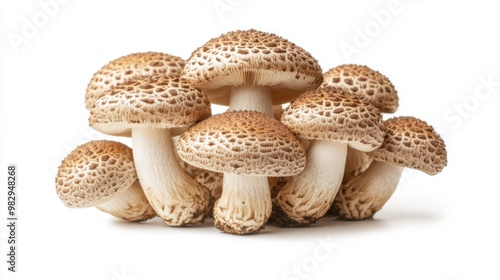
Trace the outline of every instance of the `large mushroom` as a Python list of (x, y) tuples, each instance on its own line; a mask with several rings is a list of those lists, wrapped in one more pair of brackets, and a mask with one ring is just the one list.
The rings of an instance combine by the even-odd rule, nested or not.
[(176, 156), (176, 150), (172, 139), (173, 129), (178, 127), (182, 130), (211, 115), (210, 103), (204, 94), (184, 81), (174, 78), (162, 76), (142, 76), (116, 86), (97, 100), (91, 110), (89, 121), (93, 128), (104, 133), (114, 135), (131, 135), (132, 139), (135, 164), (140, 182), (148, 199), (155, 210), (167, 225), (179, 226), (202, 222), (209, 212), (210, 204), (210, 195), (208, 190), (193, 180), (180, 166)]
[[(326, 87), (331, 86), (344, 88), (348, 92), (373, 105), (382, 113), (395, 113), (399, 106), (399, 100), (396, 89), (389, 79), (378, 71), (374, 70), (369, 67), (364, 65), (349, 64), (345, 64), (329, 69), (323, 76), (323, 82), (319, 87)], [(372, 160), (366, 153), (348, 147), (346, 162), (344, 173), (343, 182), (347, 181), (359, 175), (368, 168)]]
[(405, 167), (422, 171), (430, 175), (438, 174), (447, 164), (447, 153), (443, 139), (436, 132), (432, 127), (422, 120), (412, 117), (395, 117), (385, 121), (385, 136), (383, 144), (376, 150), (367, 154), (375, 160), (365, 172), (347, 182), (341, 189), (335, 199), (333, 207), (339, 214), (340, 218), (347, 220), (360, 220), (369, 219), (384, 206), (396, 189), (402, 172)]
[(56, 179), (56, 192), (65, 206), (72, 208), (95, 207), (100, 210), (122, 219), (130, 221), (144, 221), (155, 217), (156, 213), (150, 205), (138, 181), (133, 159), (132, 150), (124, 144), (118, 142), (106, 140), (96, 140), (80, 145), (68, 154), (59, 167)]
[(383, 127), (381, 114), (375, 107), (346, 92), (340, 88), (325, 87), (306, 92), (292, 102), (285, 111), (281, 120), (296, 136), (310, 141), (310, 145), (307, 151), (307, 163), (303, 172), (291, 178), (279, 192), (274, 201), (273, 221), (282, 226), (306, 226), (322, 217), (330, 207), (341, 184), (346, 158), (347, 146), (366, 152), (374, 150), (382, 144), (383, 136)]
[(139, 52), (122, 56), (106, 64), (94, 74), (89, 83), (86, 90), (85, 102), (87, 110), (91, 109), (95, 101), (106, 93), (106, 91), (119, 84), (126, 82), (131, 79), (139, 76), (154, 75), (163, 75), (176, 77), (180, 75), (185, 65), (185, 61), (179, 57), (159, 52)]
[(255, 233), (263, 228), (271, 213), (272, 209), (271, 195), (267, 177), (291, 176), (297, 174), (303, 170), (305, 162), (305, 153), (298, 139), (282, 124), (277, 120), (262, 113), (247, 111), (232, 111), (213, 116), (189, 128), (179, 139), (177, 145), (179, 155), (185, 161), (195, 166), (216, 172), (224, 172), (222, 194), (215, 204), (214, 209), (215, 226), (221, 231), (234, 234), (244, 234)]
[(299, 95), (304, 91), (318, 87), (322, 81), (322, 70), (316, 59), (309, 53), (300, 47), (277, 35), (251, 29), (230, 32), (209, 40), (206, 44), (195, 50), (187, 61), (181, 76), (208, 94), (210, 103), (229, 106), (229, 110), (250, 110), (272, 115), (272, 106), (288, 102)]

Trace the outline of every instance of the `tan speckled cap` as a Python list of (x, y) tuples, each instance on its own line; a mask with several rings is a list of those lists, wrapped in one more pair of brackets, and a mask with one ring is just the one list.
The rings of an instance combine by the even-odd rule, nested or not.
[(130, 187), (137, 177), (132, 154), (132, 150), (124, 144), (117, 142), (105, 140), (99, 140), (89, 142), (79, 146), (75, 149), (63, 160), (58, 172), (56, 179), (56, 191), (60, 199), (67, 207), (74, 208), (91, 207), (105, 202)]
[(396, 89), (387, 77), (376, 71), (364, 65), (347, 64), (345, 65), (341, 65), (331, 69), (324, 74), (324, 80), (321, 86), (330, 86), (347, 88), (348, 92), (356, 95), (365, 101), (373, 105), (383, 113), (393, 113), (398, 109), (399, 101)]
[(380, 146), (383, 140), (383, 126), (382, 117), (379, 111), (372, 105), (348, 93), (345, 89), (330, 87), (324, 87), (306, 92), (292, 102), (284, 111), (281, 121), (295, 134), (300, 137), (309, 140), (336, 140), (348, 144), (355, 149), (362, 151), (370, 151), (375, 149)]
[(114, 87), (103, 96), (96, 101), (90, 112), (89, 123), (96, 130), (107, 134), (119, 136), (130, 136), (132, 127), (140, 127), (147, 126), (157, 128), (172, 128), (189, 126), (211, 115), (211, 108), (208, 99), (200, 90), (177, 78), (162, 76), (141, 76)]
[(436, 132), (433, 128), (425, 122), (414, 117), (395, 117), (385, 121), (385, 138), (382, 146), (368, 154), (374, 158), (374, 160), (390, 162), (396, 164), (406, 167), (416, 169), (424, 172), (430, 175), (434, 175), (440, 172), (447, 164), (447, 153), (443, 139)]
[(201, 47), (195, 50), (187, 61), (182, 76), (200, 88), (208, 95), (211, 102), (216, 104), (229, 105), (229, 97), (230, 87), (247, 86), (266, 86), (271, 88), (273, 104), (281, 104), (289, 101), (308, 89), (316, 88), (321, 84), (323, 77), (321, 68), (316, 59), (312, 57), (310, 53), (283, 38), (273, 34), (250, 29), (245, 31), (240, 30), (227, 33), (212, 39)]
[(305, 152), (297, 138), (283, 125), (277, 120), (262, 113), (247, 111), (232, 111), (213, 116), (189, 128), (178, 140), (177, 147), (180, 157), (188, 163), (198, 167), (217, 172), (225, 172), (242, 175), (283, 176), (290, 176), (300, 173), (305, 166)]
[(179, 76), (185, 65), (185, 61), (179, 57), (157, 52), (144, 52), (140, 53), (135, 53), (123, 56), (112, 61), (102, 67), (99, 71), (94, 74), (87, 87), (86, 94), (86, 108), (90, 110), (95, 101), (103, 95), (107, 90), (116, 85), (123, 83), (132, 78), (143, 75), (158, 75)]

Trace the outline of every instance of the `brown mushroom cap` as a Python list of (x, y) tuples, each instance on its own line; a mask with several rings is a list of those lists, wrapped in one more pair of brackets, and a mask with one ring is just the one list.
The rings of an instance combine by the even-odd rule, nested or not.
[(380, 112), (372, 105), (350, 94), (341, 88), (327, 87), (324, 87), (306, 92), (292, 102), (284, 112), (281, 121), (299, 137), (309, 140), (336, 140), (340, 142), (345, 143), (356, 149), (363, 151), (370, 151), (380, 146), (383, 140), (383, 121)]
[(135, 53), (123, 56), (116, 59), (103, 66), (100, 70), (95, 73), (88, 84), (86, 92), (86, 106), (89, 111), (95, 101), (101, 97), (108, 90), (112, 87), (125, 82), (132, 78), (144, 75), (158, 75), (179, 76), (185, 65), (185, 61), (179, 57), (157, 52), (144, 52), (140, 53)]
[(376, 150), (368, 153), (375, 160), (388, 162), (422, 171), (430, 175), (434, 175), (440, 172), (447, 164), (447, 153), (444, 141), (434, 129), (424, 121), (413, 117), (395, 117), (385, 121), (385, 136), (383, 144)]
[(277, 120), (262, 113), (247, 111), (231, 111), (213, 116), (189, 128), (178, 140), (177, 147), (180, 157), (188, 163), (198, 167), (217, 172), (226, 172), (241, 175), (270, 176), (290, 176), (300, 173), (305, 166), (305, 152), (297, 138), (283, 125)]
[(90, 112), (89, 124), (95, 129), (106, 134), (121, 136), (130, 136), (130, 129), (134, 127), (175, 128), (188, 126), (211, 115), (211, 108), (208, 99), (200, 90), (177, 78), (162, 76), (141, 76), (114, 87), (96, 101)]
[(182, 76), (203, 90), (208, 96), (212, 103), (223, 105), (229, 105), (229, 99), (230, 87), (247, 86), (263, 86), (270, 87), (272, 92), (272, 100), (274, 105), (288, 102), (306, 90), (318, 87), (322, 81), (322, 70), (316, 59), (312, 57), (310, 53), (283, 38), (273, 34), (250, 29), (251, 30), (229, 32), (211, 40), (201, 47), (195, 50), (187, 61)]
[(74, 208), (91, 207), (105, 202), (130, 187), (137, 177), (131, 148), (122, 143), (105, 140), (97, 140), (88, 142), (75, 148), (62, 162), (56, 178), (56, 191), (60, 199), (67, 207)]
[(324, 74), (324, 80), (321, 86), (330, 86), (346, 88), (350, 93), (354, 94), (363, 100), (374, 105), (381, 113), (394, 113), (397, 109), (399, 105), (399, 101), (396, 89), (387, 77), (376, 71), (364, 65), (347, 64), (345, 65), (341, 65), (331, 69)]

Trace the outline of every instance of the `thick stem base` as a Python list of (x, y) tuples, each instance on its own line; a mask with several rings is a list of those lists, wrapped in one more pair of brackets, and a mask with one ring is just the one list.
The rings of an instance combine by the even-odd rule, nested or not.
[(307, 152), (307, 160), (305, 169), (299, 174), (291, 178), (285, 186), (279, 191), (278, 195), (274, 201), (273, 210), (273, 221), (283, 227), (300, 227), (307, 226), (322, 217), (329, 209), (340, 186), (345, 165), (346, 151), (346, 144), (323, 140), (324, 141), (312, 141)]
[(343, 185), (335, 199), (333, 207), (341, 218), (347, 220), (360, 220), (371, 219), (375, 213), (381, 209), (393, 194), (396, 188), (404, 168), (394, 164), (377, 161), (373, 161), (369, 168), (365, 172), (349, 181)]
[(176, 157), (176, 152), (172, 140), (171, 134), (168, 129), (134, 128), (132, 132), (133, 150), (134, 160), (140, 183), (151, 205), (158, 215), (167, 225), (174, 226), (181, 226), (203, 222), (209, 211), (211, 200), (209, 192), (205, 187), (201, 186), (188, 175), (184, 171), (180, 166)]
[(260, 231), (264, 226), (271, 214), (272, 207), (271, 196), (267, 178), (258, 176), (244, 176), (225, 173), (223, 180), (223, 186), (222, 195), (215, 204), (213, 212), (216, 227), (223, 232), (234, 234), (250, 234)]

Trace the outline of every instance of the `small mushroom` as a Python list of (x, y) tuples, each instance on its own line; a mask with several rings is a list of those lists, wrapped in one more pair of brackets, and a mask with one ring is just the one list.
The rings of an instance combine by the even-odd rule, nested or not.
[(365, 172), (349, 181), (342, 187), (334, 201), (334, 208), (339, 214), (340, 218), (347, 220), (362, 220), (372, 218), (374, 214), (382, 208), (394, 192), (398, 184), (402, 172), (405, 167), (419, 170), (431, 175), (438, 174), (447, 164), (447, 153), (444, 142), (431, 126), (425, 122), (413, 117), (396, 117), (385, 121), (385, 136), (383, 144), (376, 150), (367, 154), (375, 160)]
[(272, 106), (288, 102), (299, 95), (304, 91), (318, 87), (322, 81), (322, 71), (318, 62), (305, 50), (283, 38), (273, 34), (250, 29), (229, 32), (211, 40), (201, 47), (195, 50), (187, 61), (181, 76), (205, 92), (212, 104), (229, 105), (229, 110), (248, 110), (261, 112), (272, 116)]
[(280, 190), (274, 201), (273, 221), (280, 226), (306, 226), (322, 217), (330, 207), (340, 186), (344, 170), (347, 149), (348, 145), (356, 149), (367, 152), (376, 149), (382, 144), (383, 136), (382, 116), (375, 107), (346, 92), (340, 88), (326, 87), (309, 91), (293, 101), (285, 111), (281, 121), (297, 136), (311, 141), (307, 153), (307, 162), (304, 171), (288, 180), (287, 184)]
[(89, 123), (95, 129), (101, 132), (113, 135), (131, 135), (132, 139), (135, 164), (140, 182), (151, 205), (167, 225), (180, 226), (202, 222), (209, 213), (211, 201), (209, 191), (191, 178), (178, 163), (175, 146), (172, 139), (173, 129), (178, 127), (182, 130), (211, 115), (210, 103), (204, 94), (184, 81), (175, 78), (163, 76), (143, 76), (113, 87), (107, 94), (99, 98), (91, 109)]
[[(219, 198), (222, 192), (223, 180), (223, 173), (210, 171), (200, 168), (195, 167), (183, 161), (179, 158), (180, 163), (184, 170), (201, 185), (206, 187), (210, 192), (212, 196), (212, 200), (215, 201)], [(285, 178), (269, 177), (268, 179), (272, 194), (275, 194), (277, 189), (283, 185)], [(273, 105), (273, 117), (278, 120), (280, 119), (284, 111), (281, 105)], [(174, 137), (174, 141), (177, 141), (178, 137)]]
[(104, 95), (106, 91), (119, 84), (140, 76), (153, 75), (180, 76), (185, 65), (185, 61), (179, 57), (159, 52), (141, 52), (126, 55), (118, 58), (105, 65), (93, 75), (87, 87), (85, 99), (86, 107), (89, 111), (97, 99)]
[(100, 210), (122, 219), (130, 221), (144, 221), (155, 217), (156, 213), (150, 205), (137, 179), (137, 174), (134, 166), (132, 150), (124, 144), (118, 142), (105, 140), (97, 140), (88, 142), (75, 148), (62, 162), (58, 170), (56, 181), (56, 192), (65, 206), (72, 208), (95, 207)]
[(216, 172), (223, 172), (223, 185), (221, 197), (216, 201), (213, 213), (215, 220), (215, 226), (221, 231), (234, 234), (247, 234), (257, 232), (263, 228), (271, 213), (272, 209), (271, 195), (267, 177), (291, 176), (297, 174), (303, 170), (305, 162), (305, 153), (298, 139), (282, 124), (277, 120), (260, 112), (242, 111), (231, 111), (213, 116), (189, 128), (179, 139), (177, 145), (179, 156), (188, 163), (201, 168)]
[[(326, 87), (331, 86), (344, 88), (348, 92), (375, 106), (381, 113), (395, 113), (399, 105), (399, 99), (395, 87), (387, 77), (380, 73), (364, 65), (349, 64), (345, 64), (329, 69), (323, 76), (324, 80), (320, 87)], [(343, 183), (357, 176), (366, 170), (372, 162), (372, 158), (366, 155), (366, 153), (348, 147), (346, 162), (344, 173)]]
[(377, 71), (372, 69), (364, 65), (346, 64), (332, 68), (323, 74), (323, 81), (320, 87), (336, 87), (345, 88), (350, 93), (355, 95), (364, 101), (373, 105), (382, 113), (395, 113), (399, 106), (399, 99), (395, 87), (387, 77)]

